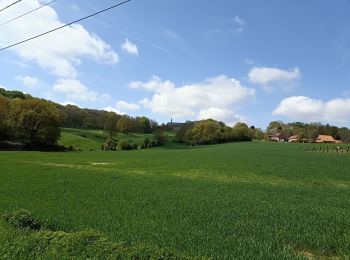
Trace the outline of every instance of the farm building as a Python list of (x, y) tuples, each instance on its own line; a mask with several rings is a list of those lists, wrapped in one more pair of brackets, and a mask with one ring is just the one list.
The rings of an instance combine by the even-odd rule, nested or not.
[(316, 143), (336, 143), (336, 141), (332, 136), (328, 135), (319, 135), (316, 140)]
[(299, 136), (297, 135), (292, 135), (294, 136), (290, 136), (288, 139), (288, 142), (293, 143), (291, 142), (295, 143), (293, 142), (299, 142)]
[(184, 124), (185, 123), (177, 123), (172, 121), (172, 118), (170, 123), (169, 121), (166, 125), (168, 128), (174, 131), (178, 131)]
[(280, 142), (284, 142), (288, 140), (288, 139), (285, 134), (281, 133), (278, 133), (274, 134), (270, 136), (269, 135), (270, 141)]

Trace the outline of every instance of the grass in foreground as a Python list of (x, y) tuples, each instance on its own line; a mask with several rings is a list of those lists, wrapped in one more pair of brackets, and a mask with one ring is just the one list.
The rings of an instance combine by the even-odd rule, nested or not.
[[(239, 258), (257, 258), (280, 259), (314, 257), (349, 257), (350, 250), (350, 155), (343, 155), (300, 152), (298, 145), (266, 143), (234, 143), (221, 145), (181, 149), (155, 149), (112, 153), (92, 152), (70, 153), (8, 152), (0, 153), (1, 170), (0, 175), (0, 212), (10, 212), (22, 208), (29, 209), (48, 230), (72, 233), (94, 230), (109, 238), (110, 243), (129, 243), (133, 245), (145, 244), (152, 248), (167, 248), (181, 255), (190, 257)], [(0, 225), (0, 241), (5, 244), (11, 237), (22, 236), (14, 231), (7, 237), (5, 225)]]

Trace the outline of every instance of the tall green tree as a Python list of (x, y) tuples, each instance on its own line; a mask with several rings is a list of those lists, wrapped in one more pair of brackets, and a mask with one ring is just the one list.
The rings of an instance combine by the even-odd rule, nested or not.
[(239, 141), (250, 141), (252, 140), (252, 136), (253, 134), (252, 129), (249, 128), (247, 124), (240, 122), (237, 122), (233, 128), (233, 135), (234, 139), (238, 140)]
[(134, 121), (130, 118), (126, 116), (124, 116), (118, 120), (117, 127), (118, 131), (124, 134), (126, 134), (131, 133), (134, 129)]
[(29, 99), (21, 100), (17, 99), (12, 101), (10, 115), (14, 129), (18, 132), (19, 137), (30, 142), (31, 145), (36, 146), (47, 146), (57, 144), (57, 141), (60, 136), (60, 130), (61, 118), (59, 110), (53, 104), (43, 100), (35, 99)]
[(114, 135), (117, 131), (118, 129), (117, 127), (118, 121), (121, 117), (118, 115), (112, 112), (109, 112), (108, 116), (105, 123), (104, 129), (109, 132), (110, 136), (111, 140), (112, 139)]
[(142, 116), (143, 117), (137, 117), (136, 120), (138, 127), (140, 132), (145, 133), (151, 133), (152, 131), (151, 125), (151, 121), (146, 117)]
[(2, 96), (0, 96), (0, 140), (4, 140), (8, 139), (9, 135), (9, 105), (10, 103), (8, 99)]

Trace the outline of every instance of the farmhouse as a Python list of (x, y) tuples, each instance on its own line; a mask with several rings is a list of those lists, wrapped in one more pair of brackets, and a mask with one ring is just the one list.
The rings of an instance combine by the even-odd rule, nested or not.
[(287, 141), (288, 139), (285, 134), (281, 133), (277, 133), (270, 136), (270, 141), (281, 142)]
[(167, 124), (166, 124), (168, 128), (174, 131), (178, 131), (184, 124), (185, 123), (177, 123), (172, 121), (172, 118), (170, 123), (169, 121)]
[(299, 142), (299, 136), (297, 135), (292, 135), (294, 136), (290, 136), (288, 139), (288, 142), (292, 143)]
[(336, 143), (336, 141), (332, 136), (328, 135), (319, 135), (316, 140), (316, 143)]

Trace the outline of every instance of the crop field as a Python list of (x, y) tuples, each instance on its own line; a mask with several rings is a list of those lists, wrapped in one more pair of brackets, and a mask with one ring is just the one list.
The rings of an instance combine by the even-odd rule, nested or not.
[(35, 257), (80, 258), (97, 257), (101, 259), (120, 257), (161, 258), (213, 258), (277, 259), (350, 257), (350, 154), (303, 152), (298, 144), (286, 144), (254, 142), (195, 147), (167, 147), (125, 152), (105, 152), (91, 151), (59, 153), (25, 152), (0, 152), (0, 214), (15, 212), (21, 209), (30, 211), (43, 228), (39, 231), (19, 229), (0, 219), (0, 258), (31, 258)]

